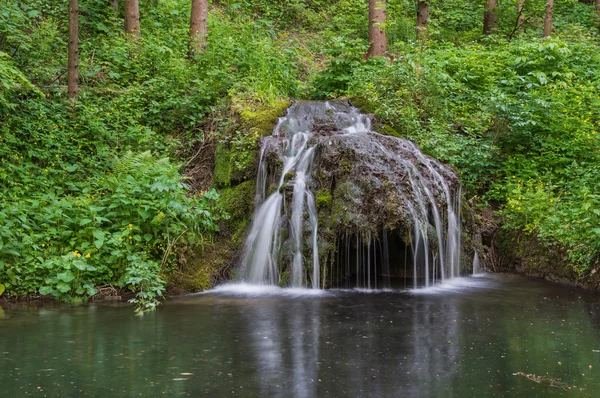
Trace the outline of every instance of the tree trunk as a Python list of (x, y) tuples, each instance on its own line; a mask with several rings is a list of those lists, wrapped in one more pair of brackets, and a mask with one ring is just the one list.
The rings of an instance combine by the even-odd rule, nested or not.
[(520, 26), (524, 24), (525, 23), (525, 19), (524, 8), (526, 0), (519, 0), (518, 7), (518, 26)]
[(544, 36), (546, 37), (551, 36), (553, 28), (553, 12), (554, 0), (547, 0), (546, 7), (546, 11), (544, 25)]
[(140, 21), (138, 0), (124, 0), (125, 16), (125, 32), (130, 33), (136, 37), (140, 37)]
[(484, 35), (489, 35), (495, 32), (497, 24), (497, 17), (496, 12), (497, 4), (497, 0), (486, 0), (486, 4), (484, 14), (484, 24), (483, 31)]
[(368, 56), (383, 56), (387, 51), (387, 37), (381, 26), (386, 20), (386, 0), (369, 0), (369, 45)]
[(119, 0), (113, 0), (112, 3), (112, 8), (116, 11), (118, 11), (119, 7)]
[(190, 56), (202, 52), (206, 47), (206, 43), (208, 31), (207, 23), (208, 13), (208, 0), (192, 0), (191, 16), (190, 23)]
[(78, 23), (79, 12), (78, 5), (78, 0), (69, 0), (69, 32), (68, 55), (68, 99), (76, 100), (79, 88), (78, 85), (78, 58), (79, 54), (78, 41), (79, 28)]
[(428, 29), (429, 7), (429, 3), (426, 1), (418, 1), (417, 17), (417, 21), (416, 34), (418, 40), (428, 40)]
[(600, 0), (596, 0), (595, 2), (596, 18), (596, 23), (600, 29)]

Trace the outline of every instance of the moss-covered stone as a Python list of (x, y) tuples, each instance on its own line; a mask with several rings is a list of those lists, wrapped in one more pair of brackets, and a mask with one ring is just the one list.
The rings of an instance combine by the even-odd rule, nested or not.
[(363, 98), (357, 97), (353, 97), (349, 99), (354, 106), (358, 108), (363, 112), (368, 113), (374, 113), (374, 107), (372, 103), (368, 101)]
[(221, 196), (221, 204), (230, 216), (228, 220), (223, 223), (224, 230), (223, 233), (229, 232), (230, 237), (234, 243), (238, 243), (243, 239), (243, 235), (250, 220), (251, 220), (254, 208), (255, 186), (254, 180), (248, 180), (234, 187), (222, 189), (219, 192)]
[(405, 138), (400, 133), (390, 126), (386, 124), (379, 127), (381, 128), (379, 129), (383, 134), (399, 138)]
[(283, 100), (267, 105), (262, 104), (251, 106), (253, 105), (245, 104), (237, 108), (242, 121), (242, 126), (248, 130), (257, 133), (261, 136), (265, 136), (270, 135), (279, 118), (284, 114), (286, 110), (291, 104), (291, 102), (287, 100)]
[(211, 288), (217, 283), (226, 279), (229, 270), (232, 266), (238, 254), (239, 250), (236, 246), (226, 241), (220, 241), (204, 245), (204, 247), (195, 249), (190, 249), (180, 258), (180, 268), (167, 276), (167, 295), (173, 295), (203, 291)]
[(330, 192), (326, 190), (320, 190), (317, 192), (316, 203), (316, 207), (320, 210), (331, 207), (332, 202), (333, 198)]
[(284, 183), (288, 183), (287, 182), (294, 179), (295, 175), (295, 171), (293, 170), (285, 174), (284, 179)]

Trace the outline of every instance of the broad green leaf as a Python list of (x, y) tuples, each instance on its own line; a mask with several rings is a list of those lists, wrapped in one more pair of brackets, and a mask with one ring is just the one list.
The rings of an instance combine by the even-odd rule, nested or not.
[(40, 286), (39, 293), (42, 295), (47, 295), (52, 294), (53, 290), (54, 290), (52, 287), (48, 286), (42, 286), (41, 288)]
[(93, 233), (94, 239), (95, 237), (94, 243), (97, 249), (99, 249), (103, 246), (105, 238), (105, 232), (101, 230), (95, 230)]
[(70, 271), (65, 271), (67, 272), (59, 273), (57, 274), (57, 278), (67, 283), (72, 281), (75, 277)]
[(61, 293), (65, 293), (71, 290), (71, 286), (68, 284), (64, 282), (59, 282), (56, 287)]

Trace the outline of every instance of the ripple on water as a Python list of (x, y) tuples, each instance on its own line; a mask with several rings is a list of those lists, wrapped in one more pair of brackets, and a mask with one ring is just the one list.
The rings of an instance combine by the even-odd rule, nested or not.
[(295, 297), (322, 297), (332, 295), (331, 291), (319, 289), (299, 288), (283, 288), (271, 285), (262, 285), (242, 283), (232, 283), (218, 286), (208, 291), (199, 294), (214, 295), (239, 296), (244, 297), (265, 297), (272, 296)]
[(457, 277), (431, 287), (414, 289), (410, 290), (410, 294), (432, 294), (455, 293), (462, 292), (466, 290), (490, 287), (491, 280), (489, 278), (485, 278), (485, 274), (474, 277)]
[(355, 288), (347, 289), (321, 289), (280, 287), (271, 285), (264, 285), (241, 283), (231, 283), (218, 286), (213, 289), (198, 294), (201, 295), (218, 295), (238, 297), (269, 297), (273, 296), (286, 297), (327, 297), (336, 295), (336, 293), (349, 293), (372, 294), (390, 293), (429, 294), (457, 293), (467, 290), (489, 287), (493, 279), (487, 278), (483, 274), (476, 277), (462, 277), (454, 278), (445, 282), (428, 288), (408, 289), (394, 289), (390, 288), (378, 289)]

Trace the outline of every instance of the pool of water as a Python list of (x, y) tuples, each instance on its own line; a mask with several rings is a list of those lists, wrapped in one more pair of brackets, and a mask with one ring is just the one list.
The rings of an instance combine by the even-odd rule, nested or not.
[(600, 397), (600, 299), (596, 294), (512, 275), (490, 275), (456, 280), (436, 288), (414, 292), (333, 290), (324, 292), (228, 285), (207, 293), (171, 299), (150, 315), (135, 317), (130, 306), (119, 304), (16, 306), (0, 302), (0, 396), (101, 397), (168, 396), (322, 397), (434, 397), (511, 396), (537, 397), (558, 396)]

